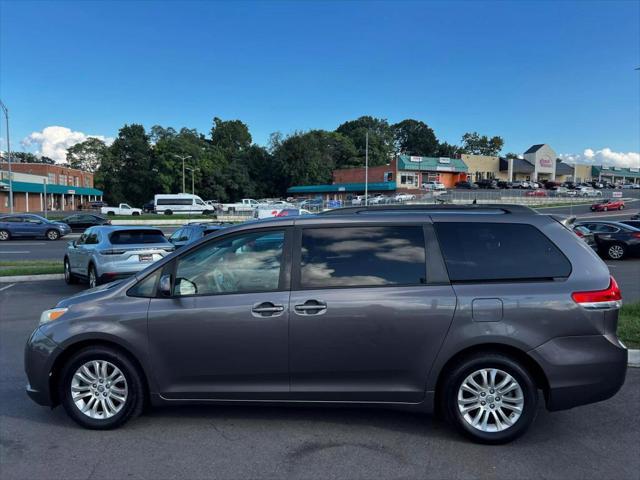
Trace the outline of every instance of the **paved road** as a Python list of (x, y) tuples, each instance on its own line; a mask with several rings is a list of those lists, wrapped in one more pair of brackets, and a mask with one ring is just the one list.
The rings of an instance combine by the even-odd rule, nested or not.
[(59, 407), (52, 411), (31, 403), (24, 394), (23, 345), (37, 321), (40, 311), (55, 304), (58, 299), (79, 289), (55, 281), (16, 285), (0, 292), (0, 473), (3, 480), (42, 478), (52, 479), (199, 478), (319, 478), (432, 478), (437, 479), (494, 478), (598, 479), (637, 480), (640, 469), (640, 414), (640, 369), (629, 369), (626, 384), (618, 395), (608, 401), (563, 412), (549, 413), (541, 409), (530, 433), (513, 443), (499, 448), (470, 444), (435, 417), (394, 411), (310, 408), (224, 407), (182, 407), (155, 409), (119, 430), (104, 432), (82, 430), (70, 421)]

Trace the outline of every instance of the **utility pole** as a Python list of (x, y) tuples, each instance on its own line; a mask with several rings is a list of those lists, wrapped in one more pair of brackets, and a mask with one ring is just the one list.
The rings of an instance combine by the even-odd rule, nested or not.
[(185, 160), (188, 159), (193, 158), (189, 155), (182, 156), (180, 155), (174, 154), (174, 158), (175, 157), (181, 160), (182, 160), (182, 192), (180, 193), (186, 193), (185, 178)]
[(365, 149), (365, 206), (368, 206), (368, 132), (367, 130), (365, 140), (366, 144)]
[(10, 213), (14, 213), (13, 183), (12, 182), (12, 162), (10, 144), (9, 121), (9, 116), (8, 109), (4, 103), (0, 100), (0, 107), (4, 114), (6, 122), (7, 148), (8, 173), (9, 175), (9, 201)]
[(186, 167), (186, 169), (192, 172), (192, 194), (195, 195), (195, 178), (194, 180), (196, 168)]

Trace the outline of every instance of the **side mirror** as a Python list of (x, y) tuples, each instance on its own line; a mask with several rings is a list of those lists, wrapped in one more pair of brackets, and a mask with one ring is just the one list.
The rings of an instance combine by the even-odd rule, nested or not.
[(77, 246), (76, 243), (77, 240), (75, 240), (68, 242), (68, 245), (71, 247), (75, 248)]
[(159, 283), (159, 290), (161, 295), (167, 297), (171, 296), (171, 275), (167, 274), (161, 276)]

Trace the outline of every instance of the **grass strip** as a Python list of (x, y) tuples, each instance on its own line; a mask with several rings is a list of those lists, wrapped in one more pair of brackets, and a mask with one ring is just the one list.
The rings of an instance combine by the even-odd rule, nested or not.
[(30, 275), (53, 274), (63, 273), (63, 264), (61, 261), (41, 260), (12, 261), (6, 260), (0, 260), (0, 276), (3, 277), (9, 276)]
[(624, 305), (620, 311), (618, 327), (618, 336), (627, 347), (632, 348), (640, 348), (640, 302), (635, 302)]

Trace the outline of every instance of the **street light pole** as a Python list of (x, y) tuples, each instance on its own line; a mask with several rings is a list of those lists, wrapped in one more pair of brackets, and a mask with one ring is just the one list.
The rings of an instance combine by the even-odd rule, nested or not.
[(182, 156), (180, 155), (174, 154), (174, 158), (175, 157), (182, 160), (182, 193), (185, 193), (186, 188), (185, 183), (185, 160), (191, 158), (193, 158), (189, 155)]
[(14, 213), (13, 185), (12, 182), (12, 164), (10, 144), (9, 121), (9, 116), (8, 109), (4, 103), (0, 100), (0, 107), (4, 114), (6, 122), (7, 147), (7, 151), (9, 182), (9, 201), (10, 213)]
[(365, 206), (368, 206), (368, 132), (367, 130), (365, 140), (366, 144), (365, 149)]
[(196, 168), (186, 167), (186, 169), (192, 172), (192, 194), (195, 195), (195, 174)]

